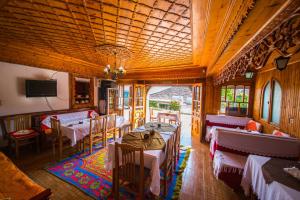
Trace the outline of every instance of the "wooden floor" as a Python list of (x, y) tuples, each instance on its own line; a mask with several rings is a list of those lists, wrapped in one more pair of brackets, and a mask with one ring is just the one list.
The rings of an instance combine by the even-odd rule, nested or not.
[[(219, 200), (217, 199), (228, 200), (241, 199), (244, 195), (239, 195), (233, 191), (221, 181), (215, 179), (212, 172), (212, 162), (209, 156), (209, 149), (208, 144), (203, 144), (199, 142), (199, 136), (192, 136), (185, 134), (182, 138), (182, 143), (185, 145), (191, 145), (192, 149), (188, 163), (183, 176), (183, 182), (180, 199), (187, 200), (195, 199), (196, 200)], [(47, 163), (52, 162), (52, 155), (50, 150), (49, 152), (45, 152), (38, 155), (31, 153), (30, 154), (21, 156), (23, 159), (16, 162), (19, 167), (35, 181), (46, 188), (51, 188), (53, 195), (51, 199), (62, 199), (66, 200), (68, 199), (72, 200), (77, 199), (92, 199), (75, 187), (50, 174), (43, 169)]]

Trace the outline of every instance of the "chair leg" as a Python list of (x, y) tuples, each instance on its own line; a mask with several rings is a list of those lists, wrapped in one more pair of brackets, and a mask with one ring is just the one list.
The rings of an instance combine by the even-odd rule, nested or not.
[(165, 174), (163, 182), (164, 187), (163, 194), (165, 198), (167, 195), (167, 177)]
[(8, 142), (9, 152), (12, 153), (12, 140), (9, 136), (8, 138)]
[(91, 155), (93, 151), (93, 145), (92, 138), (90, 138), (90, 143), (89, 141), (90, 146), (89, 150)]
[(84, 152), (85, 148), (85, 138), (83, 138), (82, 147), (82, 152)]
[(56, 152), (55, 146), (55, 142), (52, 142), (52, 149), (53, 153), (52, 151), (54, 160), (56, 159), (55, 156), (55, 150)]
[(36, 136), (36, 150), (38, 154), (40, 152), (39, 143), (39, 136)]
[(19, 159), (19, 144), (18, 140), (15, 140), (15, 146), (16, 144), (15, 148), (16, 158)]
[(62, 151), (63, 146), (63, 142), (61, 136), (59, 139), (59, 160), (63, 159), (62, 158), (62, 153), (63, 149)]

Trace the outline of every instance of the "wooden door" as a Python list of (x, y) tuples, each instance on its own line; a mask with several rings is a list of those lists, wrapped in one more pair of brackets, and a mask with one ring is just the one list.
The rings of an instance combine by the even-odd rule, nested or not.
[(195, 134), (200, 135), (201, 131), (202, 123), (201, 117), (202, 113), (202, 84), (194, 84), (192, 87), (192, 134)]
[(144, 84), (134, 84), (133, 87), (133, 111), (132, 116), (133, 128), (135, 128), (139, 126), (139, 123), (144, 122), (145, 122), (146, 118), (146, 88)]

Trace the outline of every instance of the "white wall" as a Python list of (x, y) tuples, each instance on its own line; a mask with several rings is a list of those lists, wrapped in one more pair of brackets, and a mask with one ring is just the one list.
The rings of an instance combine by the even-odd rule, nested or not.
[[(51, 70), (43, 69), (22, 65), (0, 62), (0, 116), (10, 115), (15, 114), (36, 112), (43, 111), (50, 111), (52, 106), (53, 110), (69, 109), (69, 80), (68, 73), (64, 72), (58, 72)], [(25, 93), (25, 80), (28, 79), (47, 80), (51, 78), (57, 80), (57, 97), (47, 97), (50, 107), (47, 104), (45, 97), (36, 97), (26, 98)]]

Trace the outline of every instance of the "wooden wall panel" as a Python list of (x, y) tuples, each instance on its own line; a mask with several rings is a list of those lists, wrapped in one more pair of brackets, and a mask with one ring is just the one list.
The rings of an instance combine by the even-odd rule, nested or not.
[[(298, 62), (287, 66), (289, 67), (282, 71), (275, 70), (277, 69), (270, 70), (272, 63), (269, 63), (268, 70), (259, 72), (256, 79), (255, 96), (253, 113), (254, 119), (262, 123), (263, 125), (263, 131), (267, 133), (271, 133), (275, 129), (279, 129), (292, 135), (300, 138), (300, 76), (300, 62)], [(274, 78), (280, 82), (282, 89), (282, 95), (281, 118), (280, 123), (278, 127), (271, 125), (260, 119), (261, 98), (262, 94), (262, 89), (267, 81), (272, 78)]]

